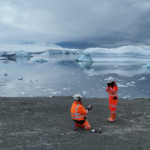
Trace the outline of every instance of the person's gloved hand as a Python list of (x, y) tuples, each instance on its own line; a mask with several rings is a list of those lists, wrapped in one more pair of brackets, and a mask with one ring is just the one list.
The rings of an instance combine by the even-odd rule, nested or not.
[(92, 109), (92, 106), (90, 104), (87, 109), (88, 109), (88, 111)]

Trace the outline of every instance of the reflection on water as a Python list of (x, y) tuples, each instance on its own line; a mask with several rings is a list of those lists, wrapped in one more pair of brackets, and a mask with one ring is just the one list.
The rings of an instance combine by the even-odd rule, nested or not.
[(86, 69), (90, 69), (92, 64), (94, 63), (90, 61), (88, 62), (76, 62), (77, 65), (82, 68)]
[(106, 82), (108, 77), (111, 76), (115, 78), (119, 88), (118, 95), (122, 98), (131, 98), (146, 97), (150, 97), (150, 92), (149, 88), (150, 82), (150, 77), (149, 75), (150, 69), (141, 67), (144, 65), (148, 63), (148, 62), (101, 62), (96, 63), (88, 62), (75, 62), (77, 55), (63, 55), (43, 56), (40, 57), (48, 62), (40, 63), (31, 61), (38, 56), (36, 55), (32, 58), (18, 58), (14, 60), (0, 60), (0, 69), (1, 67), (0, 76), (1, 76), (0, 81), (0, 95), (9, 97), (20, 96), (45, 96), (50, 97), (56, 95), (69, 95), (67, 96), (73, 95), (77, 92), (86, 97), (108, 97), (108, 96), (105, 90), (107, 85)]

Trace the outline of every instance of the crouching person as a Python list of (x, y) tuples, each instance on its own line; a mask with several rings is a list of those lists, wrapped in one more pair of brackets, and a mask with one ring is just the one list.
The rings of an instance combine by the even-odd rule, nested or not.
[(77, 127), (82, 128), (87, 130), (91, 128), (90, 124), (89, 123), (86, 119), (86, 113), (87, 115), (90, 109), (91, 111), (92, 106), (89, 105), (87, 109), (84, 108), (81, 102), (82, 96), (79, 94), (75, 94), (74, 97), (74, 104), (73, 102), (70, 112), (71, 110), (71, 116), (73, 120), (73, 129), (75, 132)]

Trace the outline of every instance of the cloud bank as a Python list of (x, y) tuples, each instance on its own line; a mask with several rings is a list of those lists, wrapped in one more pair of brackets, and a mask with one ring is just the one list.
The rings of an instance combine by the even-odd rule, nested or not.
[(115, 47), (119, 46), (128, 45), (150, 44), (150, 0), (125, 0), (127, 1), (113, 0), (108, 1), (102, 0), (78, 0), (74, 1), (66, 0), (57, 1), (51, 0), (25, 0), (0, 0), (0, 43), (7, 43), (24, 42), (31, 41), (36, 42), (57, 43), (67, 44), (74, 45), (83, 45), (105, 47)]

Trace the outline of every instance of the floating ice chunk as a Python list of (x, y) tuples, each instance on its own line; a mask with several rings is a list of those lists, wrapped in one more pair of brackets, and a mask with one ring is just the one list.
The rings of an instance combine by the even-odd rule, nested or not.
[(47, 92), (47, 90), (46, 89), (42, 89), (39, 91), (43, 92)]
[(91, 74), (87, 75), (90, 76), (94, 76)]
[(25, 95), (25, 92), (21, 92), (20, 95)]
[(131, 84), (128, 86), (136, 86), (132, 84)]
[(70, 90), (70, 87), (66, 88), (63, 88), (63, 90)]
[(23, 80), (23, 77), (18, 77), (18, 80)]
[(103, 91), (103, 89), (99, 89), (99, 91)]
[(87, 92), (85, 91), (83, 91), (84, 96)]
[(133, 81), (130, 82), (133, 84), (135, 84), (135, 82)]
[(141, 80), (146, 80), (146, 78), (144, 77), (142, 77)]
[(95, 69), (90, 69), (91, 72), (95, 71), (93, 70)]
[(121, 87), (128, 87), (128, 85), (123, 85), (119, 84), (116, 86)]
[(28, 97), (33, 97), (33, 95), (28, 95)]
[(0, 57), (0, 60), (8, 60), (8, 58), (4, 57)]
[(42, 88), (38, 86), (39, 87), (35, 87), (38, 89)]
[(125, 84), (130, 85), (132, 83), (127, 83)]
[(16, 53), (16, 57), (33, 57), (31, 54), (22, 50), (17, 52)]
[(42, 58), (34, 58), (30, 61), (35, 62), (43, 63), (48, 61)]
[(53, 91), (53, 89), (46, 89), (49, 91)]
[(80, 62), (90, 62), (88, 61), (92, 62), (93, 62), (93, 61), (89, 54), (85, 54), (83, 53), (79, 55), (75, 61)]
[(123, 99), (127, 99), (127, 97), (123, 97)]
[(54, 95), (61, 93), (61, 91), (55, 91), (53, 92), (50, 93)]
[(80, 83), (80, 81), (75, 81), (78, 83)]
[(146, 80), (146, 78), (144, 77), (143, 77), (140, 79), (137, 80)]

